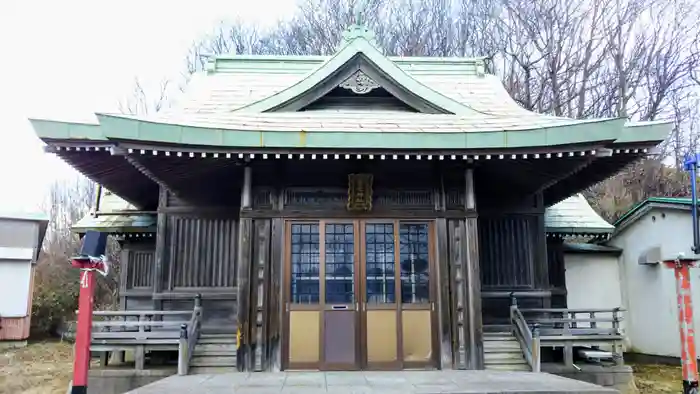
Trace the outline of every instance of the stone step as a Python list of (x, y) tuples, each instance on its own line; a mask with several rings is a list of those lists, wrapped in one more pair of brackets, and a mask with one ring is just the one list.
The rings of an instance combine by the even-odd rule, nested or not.
[(236, 367), (236, 356), (208, 356), (202, 357), (193, 355), (193, 356), (189, 364), (194, 367)]
[(198, 339), (197, 344), (233, 344), (235, 345), (237, 341), (235, 336), (203, 336)]
[(516, 353), (485, 353), (484, 358), (485, 362), (494, 362), (492, 363), (503, 361), (516, 360), (520, 362), (525, 362), (522, 354), (518, 352)]
[(484, 362), (485, 365), (503, 365), (520, 364), (524, 364), (526, 365), (527, 363), (525, 359), (521, 357), (517, 358), (513, 358), (491, 359), (485, 359)]
[(232, 349), (200, 349), (198, 346), (193, 353), (193, 357), (206, 357), (227, 356), (231, 356), (236, 357), (236, 349), (230, 350)]
[(226, 373), (237, 372), (237, 368), (229, 366), (224, 367), (190, 367), (188, 372), (192, 375), (203, 374), (222, 374)]
[(236, 353), (236, 343), (204, 343), (198, 342), (195, 347), (195, 351), (227, 351), (231, 352)]
[(494, 335), (490, 335), (488, 336), (484, 336), (483, 338), (484, 342), (495, 342), (493, 341), (502, 342), (517, 342), (517, 340), (514, 336), (498, 335), (499, 336)]
[(236, 332), (202, 332), (200, 336), (201, 337), (208, 338), (229, 337), (236, 337)]
[(520, 345), (517, 341), (511, 342), (512, 341), (504, 342), (497, 342), (493, 341), (495, 342), (490, 342), (484, 343), (484, 353), (494, 352), (492, 353), (501, 352), (516, 352), (520, 353), (522, 350)]
[(499, 364), (495, 365), (486, 365), (485, 368), (486, 370), (497, 371), (527, 371), (527, 372), (531, 371), (531, 368), (526, 364), (522, 364), (506, 365)]

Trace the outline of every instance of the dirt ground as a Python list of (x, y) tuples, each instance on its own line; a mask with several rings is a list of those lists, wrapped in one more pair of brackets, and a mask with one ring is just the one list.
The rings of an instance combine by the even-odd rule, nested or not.
[[(0, 394), (65, 394), (69, 382), (72, 374), (72, 345), (66, 342), (50, 341), (32, 342), (26, 348), (0, 350)], [(641, 394), (681, 393), (681, 371), (679, 366), (633, 364), (635, 375), (635, 384)]]
[(635, 384), (641, 394), (674, 393), (678, 393), (682, 392), (681, 374), (681, 370), (680, 366), (659, 365), (651, 364), (632, 364), (635, 374)]
[(34, 342), (25, 348), (0, 350), (0, 394), (65, 394), (67, 387), (72, 375), (72, 345), (68, 343), (52, 342)]

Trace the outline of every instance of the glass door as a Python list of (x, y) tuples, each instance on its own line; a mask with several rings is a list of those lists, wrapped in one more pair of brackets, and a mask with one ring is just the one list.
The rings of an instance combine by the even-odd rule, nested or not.
[(362, 287), (361, 316), (363, 347), (363, 367), (367, 369), (378, 369), (431, 368), (437, 366), (437, 356), (435, 351), (438, 347), (436, 334), (435, 293), (431, 279), (433, 270), (432, 231), (431, 222), (392, 221), (367, 221), (362, 223), (361, 268)]
[(397, 229), (393, 221), (386, 222), (363, 222), (361, 275), (363, 282), (362, 290), (363, 298), (362, 302), (363, 360), (363, 368), (384, 370), (401, 368), (400, 343), (400, 324), (398, 310), (398, 295), (400, 291), (398, 284), (397, 260), (398, 256), (396, 245), (397, 235)]
[(358, 244), (355, 238), (355, 222), (344, 222), (324, 222), (324, 242), (323, 283), (323, 309), (322, 338), (323, 360), (322, 370), (351, 370), (358, 369), (358, 312), (356, 296), (358, 287), (356, 261)]
[(353, 370), (359, 368), (359, 317), (357, 295), (359, 287), (357, 258), (359, 246), (356, 232), (357, 224), (352, 221), (321, 221), (287, 223), (287, 265), (288, 285), (286, 301), (285, 360), (285, 369)]
[(391, 370), (406, 368), (424, 368), (437, 366), (437, 339), (436, 335), (434, 266), (432, 224), (428, 222), (351, 220), (319, 220), (321, 221), (287, 222), (286, 304), (285, 357), (287, 369), (352, 370), (358, 369)]
[(287, 260), (285, 265), (286, 285), (286, 300), (285, 358), (285, 369), (319, 369), (321, 365), (321, 321), (323, 306), (321, 302), (321, 235), (319, 222), (295, 222), (286, 224), (286, 237)]
[(437, 366), (437, 359), (434, 351), (437, 347), (435, 308), (435, 292), (431, 284), (432, 274), (434, 270), (432, 262), (430, 223), (418, 222), (413, 223), (401, 221), (399, 225), (399, 266), (401, 291), (400, 298), (401, 342), (403, 368), (413, 368)]

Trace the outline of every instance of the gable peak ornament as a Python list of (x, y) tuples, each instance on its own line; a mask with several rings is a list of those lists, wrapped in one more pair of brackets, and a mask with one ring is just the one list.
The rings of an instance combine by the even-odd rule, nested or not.
[(367, 27), (365, 19), (365, 13), (366, 7), (365, 0), (356, 0), (353, 9), (354, 19), (353, 24), (346, 29), (342, 34), (341, 44), (344, 44), (361, 37), (366, 39), (374, 45), (376, 45), (375, 41), (375, 33)]
[(339, 87), (350, 90), (357, 94), (366, 94), (370, 92), (375, 89), (381, 86), (370, 77), (361, 70), (357, 70), (349, 77), (341, 83), (340, 82)]

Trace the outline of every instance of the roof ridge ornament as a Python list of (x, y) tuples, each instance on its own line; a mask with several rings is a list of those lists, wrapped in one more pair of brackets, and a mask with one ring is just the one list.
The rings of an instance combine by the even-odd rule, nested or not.
[(341, 47), (357, 38), (361, 37), (372, 43), (376, 48), (375, 34), (366, 24), (365, 17), (364, 19), (366, 5), (364, 0), (356, 0), (356, 1), (353, 7), (354, 17), (354, 23), (347, 28), (342, 34)]

